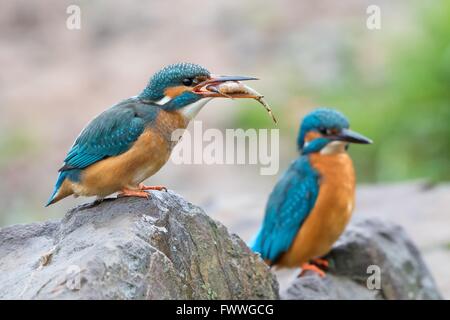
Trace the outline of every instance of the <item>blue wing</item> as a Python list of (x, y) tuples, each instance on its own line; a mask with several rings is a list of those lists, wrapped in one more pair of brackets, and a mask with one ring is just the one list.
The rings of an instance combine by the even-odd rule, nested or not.
[(287, 171), (276, 185), (269, 198), (262, 227), (251, 245), (253, 251), (261, 253), (262, 258), (274, 262), (279, 258), (282, 253), (287, 251), (291, 245), (301, 226), (315, 204), (319, 188), (318, 183), (319, 175), (311, 166), (307, 156), (303, 156), (293, 162)]
[(156, 118), (158, 109), (156, 106), (140, 103), (136, 99), (131, 98), (116, 105), (105, 111), (91, 121), (81, 133), (69, 151), (64, 161), (64, 165), (59, 171), (64, 171), (74, 169), (82, 169), (103, 159), (111, 156), (115, 156), (127, 151), (143, 132), (146, 125)]
[(129, 98), (105, 111), (91, 121), (80, 134), (69, 151), (64, 161), (64, 165), (61, 169), (52, 194), (49, 199), (46, 205), (47, 206), (55, 202), (60, 188), (66, 178), (78, 182), (80, 178), (81, 170), (105, 158), (118, 155), (128, 150), (143, 132), (146, 126), (155, 120), (160, 109), (156, 105), (145, 104), (134, 98)]

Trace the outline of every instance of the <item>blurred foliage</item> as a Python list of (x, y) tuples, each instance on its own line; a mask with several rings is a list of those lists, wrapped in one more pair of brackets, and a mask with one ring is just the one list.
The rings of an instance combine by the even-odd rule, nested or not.
[(352, 154), (359, 165), (363, 167), (361, 178), (371, 181), (387, 181), (420, 178), (424, 177), (432, 181), (450, 180), (450, 13), (450, 1), (439, 1), (440, 5), (417, 8), (417, 23), (420, 30), (411, 35), (394, 36), (388, 44), (388, 57), (384, 80), (381, 84), (371, 85), (361, 79), (357, 73), (350, 73), (346, 82), (334, 95), (347, 113), (355, 127), (373, 138), (375, 144), (369, 148), (352, 148)]
[[(235, 121), (235, 125), (240, 128), (247, 129), (253, 128), (256, 129), (274, 128), (279, 127), (274, 124), (269, 114), (264, 110), (262, 105), (258, 105), (258, 102), (251, 100), (240, 100), (237, 115)], [(274, 114), (278, 121), (277, 113), (274, 109)]]
[[(386, 62), (381, 77), (377, 72), (367, 75), (367, 66), (361, 66), (361, 60), (358, 56), (361, 44), (357, 41), (347, 44), (338, 58), (343, 67), (338, 81), (330, 86), (310, 87), (310, 91), (322, 105), (334, 106), (346, 114), (350, 120), (354, 130), (359, 131), (374, 140), (374, 144), (370, 146), (352, 146), (350, 151), (357, 167), (359, 181), (372, 182), (424, 178), (432, 182), (450, 180), (450, 1), (438, 1), (433, 4), (421, 3), (416, 9), (416, 29), (408, 30), (409, 34), (383, 34), (383, 47), (381, 52), (386, 51)], [(237, 122), (244, 127), (267, 127), (267, 122), (264, 118), (264, 113), (259, 110), (241, 108)], [(287, 120), (290, 114), (283, 114), (280, 120)]]
[(7, 133), (0, 135), (0, 169), (18, 158), (27, 154), (31, 151), (36, 149), (36, 144), (31, 134), (27, 131), (20, 129), (15, 129), (7, 130)]

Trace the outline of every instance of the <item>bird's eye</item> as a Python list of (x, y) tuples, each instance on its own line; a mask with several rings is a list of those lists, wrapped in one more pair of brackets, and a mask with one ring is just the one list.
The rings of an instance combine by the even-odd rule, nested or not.
[(321, 127), (320, 129), (319, 127), (319, 132), (323, 135), (328, 136), (333, 135), (335, 132), (335, 130), (331, 129), (326, 129), (328, 128)]
[(183, 85), (187, 86), (191, 86), (193, 82), (193, 79), (191, 78), (186, 78), (182, 80)]

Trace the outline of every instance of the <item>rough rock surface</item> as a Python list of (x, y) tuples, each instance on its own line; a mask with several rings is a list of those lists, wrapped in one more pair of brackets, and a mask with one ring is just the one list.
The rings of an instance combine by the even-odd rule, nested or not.
[[(226, 299), (278, 299), (278, 284), (275, 277), (257, 255), (252, 253), (237, 235), (230, 235), (225, 227), (208, 216), (199, 208), (187, 202), (172, 192), (152, 192), (152, 199), (124, 198), (106, 201), (96, 206), (82, 206), (69, 211), (61, 221), (47, 222), (13, 226), (0, 229), (0, 299)], [(280, 295), (285, 299), (441, 299), (440, 295), (430, 274), (417, 249), (401, 227), (378, 219), (371, 218), (351, 223), (328, 256), (330, 266), (327, 277), (323, 279), (312, 273), (297, 279)], [(375, 277), (378, 267), (380, 272), (378, 290)], [(368, 283), (376, 287), (368, 290)], [(369, 265), (375, 268), (368, 272)]]
[[(287, 299), (442, 299), (432, 277), (422, 259), (418, 250), (400, 226), (377, 219), (371, 218), (350, 224), (346, 231), (336, 244), (327, 257), (330, 264), (329, 271), (326, 277), (322, 279), (309, 271), (304, 277), (298, 278), (282, 293), (282, 298)], [(374, 277), (378, 274), (380, 275), (378, 284)], [(368, 290), (368, 285), (372, 288)]]
[(11, 226), (0, 230), (0, 299), (28, 299), (278, 299), (278, 285), (274, 276), (260, 259), (250, 251), (242, 240), (234, 234), (230, 235), (224, 226), (208, 217), (202, 210), (170, 192), (152, 192), (152, 199), (124, 198), (104, 202), (94, 207), (78, 207), (71, 211), (60, 221)]

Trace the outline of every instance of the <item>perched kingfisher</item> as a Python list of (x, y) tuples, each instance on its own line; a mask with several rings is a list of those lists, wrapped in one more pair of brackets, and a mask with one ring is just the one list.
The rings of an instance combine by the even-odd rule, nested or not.
[[(167, 66), (152, 76), (144, 90), (139, 95), (127, 99), (111, 107), (92, 120), (81, 132), (69, 151), (60, 170), (53, 192), (46, 205), (50, 205), (70, 195), (79, 196), (95, 196), (100, 200), (113, 193), (120, 192), (119, 196), (149, 197), (145, 190), (165, 190), (163, 186), (146, 186), (141, 183), (157, 172), (167, 161), (177, 141), (172, 141), (172, 133), (178, 129), (184, 129), (208, 101), (216, 97), (241, 98), (257, 98), (253, 95), (240, 94), (235, 96), (231, 94), (223, 95), (216, 87), (226, 83), (238, 83), (245, 80), (256, 80), (256, 78), (236, 76), (215, 76), (199, 65), (187, 63), (180, 63)], [(214, 88), (214, 92), (206, 88)]]
[(262, 226), (251, 245), (253, 251), (259, 252), (264, 260), (270, 265), (281, 267), (302, 267), (301, 275), (307, 270), (313, 270), (323, 277), (326, 273), (318, 267), (328, 267), (328, 262), (321, 258), (330, 251), (331, 247), (344, 230), (350, 218), (354, 207), (355, 189), (355, 174), (351, 158), (346, 151), (350, 143), (371, 144), (371, 140), (349, 129), (349, 122), (343, 114), (335, 110), (327, 108), (319, 108), (307, 115), (303, 120), (297, 140), (298, 148), (301, 154), (297, 159), (293, 161), (287, 171), (278, 182), (269, 197)]

